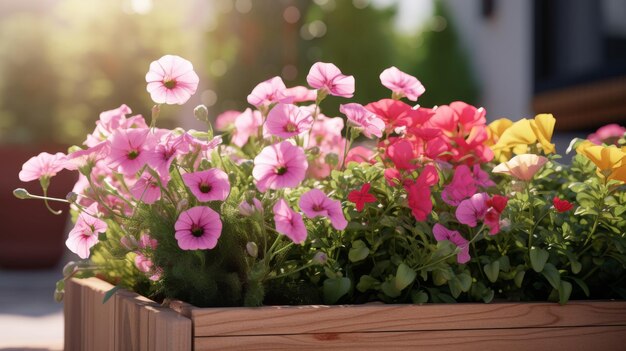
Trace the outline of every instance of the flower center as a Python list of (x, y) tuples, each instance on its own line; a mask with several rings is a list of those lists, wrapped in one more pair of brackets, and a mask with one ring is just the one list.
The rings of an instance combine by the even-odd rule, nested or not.
[(177, 83), (176, 80), (169, 78), (163, 81), (164, 86), (168, 89), (172, 89), (176, 87)]
[(212, 186), (210, 184), (202, 183), (199, 186), (199, 188), (200, 192), (205, 193), (205, 194), (210, 192), (212, 190)]
[(139, 151), (135, 150), (130, 150), (132, 151), (128, 152), (127, 156), (129, 160), (133, 160), (137, 158), (139, 155)]
[(315, 204), (313, 207), (313, 209), (314, 211), (319, 212), (323, 211), (324, 209), (321, 204)]
[(284, 127), (284, 131), (291, 133), (297, 131), (297, 127), (294, 123), (290, 122), (288, 122)]
[(201, 237), (204, 233), (204, 228), (200, 227), (196, 225), (194, 225), (191, 229), (191, 234), (195, 237)]
[(283, 166), (278, 166), (280, 167), (277, 167), (275, 171), (277, 175), (283, 175), (287, 172), (287, 168)]

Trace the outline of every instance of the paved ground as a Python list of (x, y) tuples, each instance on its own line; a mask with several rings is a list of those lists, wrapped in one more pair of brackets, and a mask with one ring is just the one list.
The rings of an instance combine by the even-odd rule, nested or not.
[(55, 302), (53, 296), (55, 282), (61, 278), (61, 267), (52, 269), (40, 271), (10, 271), (0, 270), (0, 351), (17, 350), (63, 350), (63, 305)]

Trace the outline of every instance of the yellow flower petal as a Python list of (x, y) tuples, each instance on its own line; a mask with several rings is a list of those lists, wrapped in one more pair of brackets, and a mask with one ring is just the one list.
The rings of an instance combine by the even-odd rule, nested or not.
[(530, 124), (533, 131), (544, 152), (547, 154), (556, 152), (555, 145), (551, 143), (551, 139), (553, 134), (555, 123), (556, 121), (552, 114), (540, 114), (535, 117), (535, 119), (530, 121)]
[(534, 133), (529, 120), (523, 119), (516, 122), (504, 131), (496, 144), (493, 148), (494, 150), (505, 149), (509, 149), (521, 144), (524, 145), (533, 144), (537, 142), (537, 138)]
[(498, 141), (505, 130), (509, 128), (513, 123), (512, 121), (506, 118), (503, 118), (496, 120), (489, 124), (487, 130), (488, 134), (488, 138), (487, 145), (495, 145)]
[[(588, 141), (584, 141), (577, 147), (576, 151), (590, 159), (599, 169), (601, 174), (610, 174), (619, 168), (625, 167), (622, 164), (622, 160), (626, 158), (626, 152), (623, 151), (615, 146), (606, 146), (596, 145)], [(612, 178), (611, 174), (608, 178)]]

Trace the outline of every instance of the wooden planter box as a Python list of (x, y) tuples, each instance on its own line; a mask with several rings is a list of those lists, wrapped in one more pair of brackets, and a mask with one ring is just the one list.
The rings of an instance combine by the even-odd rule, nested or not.
[(569, 349), (626, 350), (626, 301), (574, 301), (564, 306), (552, 303), (520, 303), (397, 305), (372, 304), (353, 306), (276, 306), (256, 308), (198, 308), (182, 303), (175, 303), (168, 308), (162, 307), (146, 298), (128, 291), (118, 291), (107, 303), (102, 304), (104, 294), (114, 286), (100, 280), (92, 278), (81, 280), (71, 280), (66, 283), (65, 307), (65, 350), (300, 350), (407, 350), (411, 349), (444, 350), (554, 350)]

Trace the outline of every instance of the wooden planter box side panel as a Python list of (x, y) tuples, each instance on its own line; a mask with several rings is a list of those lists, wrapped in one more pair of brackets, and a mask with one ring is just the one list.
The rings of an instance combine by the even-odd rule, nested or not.
[(64, 301), (65, 327), (65, 351), (93, 350), (97, 351), (132, 350), (153, 350), (160, 351), (173, 350), (192, 351), (192, 323), (190, 319), (168, 308), (162, 307), (156, 303), (135, 293), (124, 290), (120, 290), (103, 305), (104, 294), (114, 287), (110, 284), (95, 278), (87, 279), (71, 279), (66, 282)]

